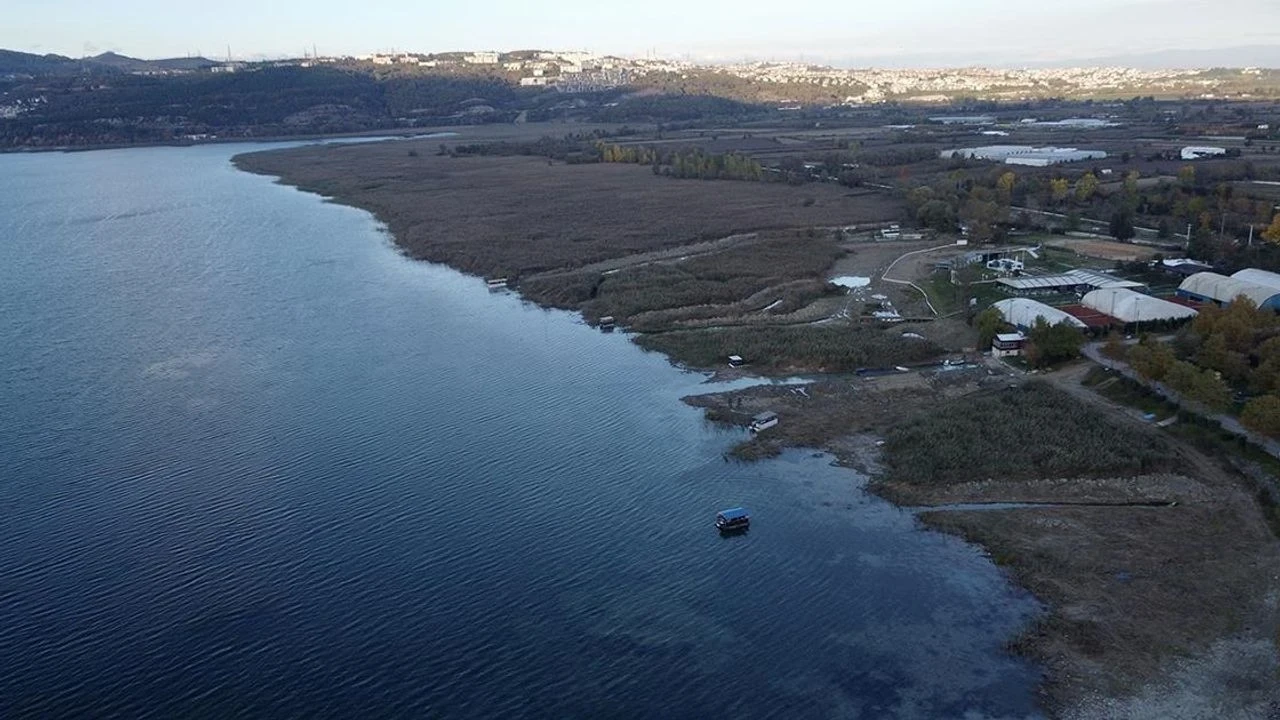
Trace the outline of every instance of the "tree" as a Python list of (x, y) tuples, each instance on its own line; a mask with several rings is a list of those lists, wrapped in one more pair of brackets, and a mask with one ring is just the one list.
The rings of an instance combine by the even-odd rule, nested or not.
[(1254, 398), (1244, 405), (1240, 418), (1241, 423), (1253, 430), (1273, 437), (1280, 436), (1280, 398), (1275, 395), (1268, 394)]
[(1013, 190), (1016, 183), (1017, 177), (1013, 172), (1007, 171), (1000, 176), (997, 182), (997, 188), (1001, 201), (1007, 205), (1011, 202)]
[(1077, 181), (1076, 188), (1076, 197), (1077, 201), (1083, 203), (1088, 201), (1093, 197), (1097, 190), (1099, 184), (1096, 176), (1091, 172), (1085, 174)]
[(1063, 178), (1054, 178), (1050, 183), (1051, 198), (1055, 203), (1059, 203), (1067, 198), (1069, 191), (1069, 183), (1067, 179)]
[(1194, 186), (1196, 178), (1195, 168), (1189, 164), (1181, 168), (1178, 173), (1178, 179), (1181, 185), (1185, 188), (1190, 188)]
[(1231, 399), (1231, 393), (1230, 389), (1219, 373), (1208, 370), (1199, 370), (1188, 393), (1191, 398), (1213, 411), (1221, 412), (1226, 410), (1230, 405)]
[(1132, 368), (1144, 378), (1149, 380), (1158, 381), (1163, 380), (1176, 361), (1174, 353), (1168, 345), (1154, 340), (1145, 335), (1138, 345), (1131, 347), (1128, 354), (1128, 361)]
[(1118, 240), (1126, 240), (1132, 238), (1135, 233), (1132, 218), (1128, 212), (1123, 210), (1118, 210), (1112, 214), (1109, 225), (1110, 234)]
[(935, 199), (924, 202), (917, 211), (916, 218), (919, 225), (931, 228), (941, 232), (954, 232), (956, 224), (956, 213), (950, 204), (942, 200)]
[(1262, 238), (1272, 243), (1280, 244), (1280, 214), (1277, 214), (1273, 219), (1270, 225), (1262, 233)]
[(1031, 347), (1027, 355), (1028, 361), (1037, 366), (1048, 366), (1077, 357), (1084, 337), (1079, 330), (1065, 320), (1055, 325), (1051, 325), (1042, 317), (1038, 317), (1036, 322), (1028, 334), (1028, 340)]
[(974, 319), (974, 326), (979, 334), (978, 345), (980, 349), (989, 347), (997, 334), (1003, 329), (1006, 324), (1002, 315), (995, 307), (989, 307), (976, 315)]

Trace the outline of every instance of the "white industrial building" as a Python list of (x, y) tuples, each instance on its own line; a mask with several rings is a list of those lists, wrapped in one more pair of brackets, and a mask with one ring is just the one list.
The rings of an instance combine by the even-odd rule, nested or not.
[(1201, 272), (1187, 277), (1180, 285), (1177, 292), (1179, 296), (1203, 302), (1211, 302), (1221, 305), (1229, 304), (1242, 295), (1254, 302), (1257, 306), (1280, 310), (1280, 288), (1210, 272)]
[(1112, 317), (1126, 324), (1131, 323), (1188, 319), (1199, 314), (1195, 309), (1123, 288), (1106, 288), (1088, 292), (1080, 302), (1084, 306)]
[(1181, 160), (1194, 160), (1214, 156), (1222, 156), (1227, 153), (1226, 149), (1219, 147), (1197, 146), (1190, 146), (1181, 148)]
[(1098, 150), (1080, 150), (1075, 148), (1039, 147), (1020, 145), (994, 145), (969, 148), (959, 148), (940, 151), (940, 157), (944, 159), (959, 157), (997, 162), (1002, 162), (1006, 164), (1042, 167), (1063, 163), (1107, 158), (1106, 152)]
[(1035, 326), (1037, 321), (1042, 318), (1052, 326), (1064, 321), (1073, 326), (1082, 329), (1086, 329), (1086, 325), (1080, 320), (1063, 311), (1040, 302), (1024, 298), (1013, 298), (996, 302), (992, 305), (1003, 317), (1007, 322), (1020, 328), (1031, 328)]

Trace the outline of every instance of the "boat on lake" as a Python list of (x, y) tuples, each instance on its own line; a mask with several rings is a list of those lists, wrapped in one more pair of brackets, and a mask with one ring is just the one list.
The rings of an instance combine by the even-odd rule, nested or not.
[(763, 412), (754, 416), (749, 426), (751, 432), (757, 433), (777, 425), (779, 421), (777, 414), (771, 411)]
[(744, 508), (740, 507), (736, 507), (723, 510), (717, 513), (715, 521), (715, 525), (720, 532), (730, 532), (742, 530), (746, 530), (749, 526), (750, 519), (748, 511)]

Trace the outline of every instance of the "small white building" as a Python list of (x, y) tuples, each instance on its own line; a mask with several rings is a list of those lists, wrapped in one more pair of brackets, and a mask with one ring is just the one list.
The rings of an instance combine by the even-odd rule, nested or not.
[(1181, 148), (1181, 160), (1194, 160), (1206, 157), (1219, 156), (1223, 156), (1227, 153), (1226, 148), (1205, 146), (1189, 146)]
[(993, 340), (991, 350), (992, 357), (999, 358), (1003, 357), (1018, 356), (1022, 354), (1026, 343), (1026, 337), (1020, 332), (1014, 332), (1012, 333), (1003, 333), (997, 334)]
[(482, 52), (477, 52), (464, 56), (464, 61), (471, 64), (497, 64), (499, 59), (499, 53), (490, 51), (484, 51)]

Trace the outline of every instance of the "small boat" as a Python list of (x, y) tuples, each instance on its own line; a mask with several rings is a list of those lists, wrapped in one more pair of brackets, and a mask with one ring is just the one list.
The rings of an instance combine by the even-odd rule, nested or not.
[(614, 330), (616, 326), (616, 322), (614, 316), (603, 316), (599, 318), (599, 330), (606, 332), (610, 332)]
[(743, 365), (744, 361), (742, 357), (737, 355), (729, 355), (728, 358), (728, 363), (730, 367), (739, 367)]
[(746, 530), (749, 526), (750, 519), (748, 511), (744, 508), (740, 507), (736, 507), (723, 510), (717, 513), (715, 523), (717, 529), (722, 532), (729, 532), (742, 530)]
[(495, 278), (490, 278), (486, 280), (487, 285), (490, 290), (499, 290), (508, 288), (508, 278), (504, 277), (497, 277)]
[(757, 433), (777, 425), (779, 421), (777, 414), (770, 411), (758, 414), (754, 416), (749, 426), (749, 430), (754, 433)]

